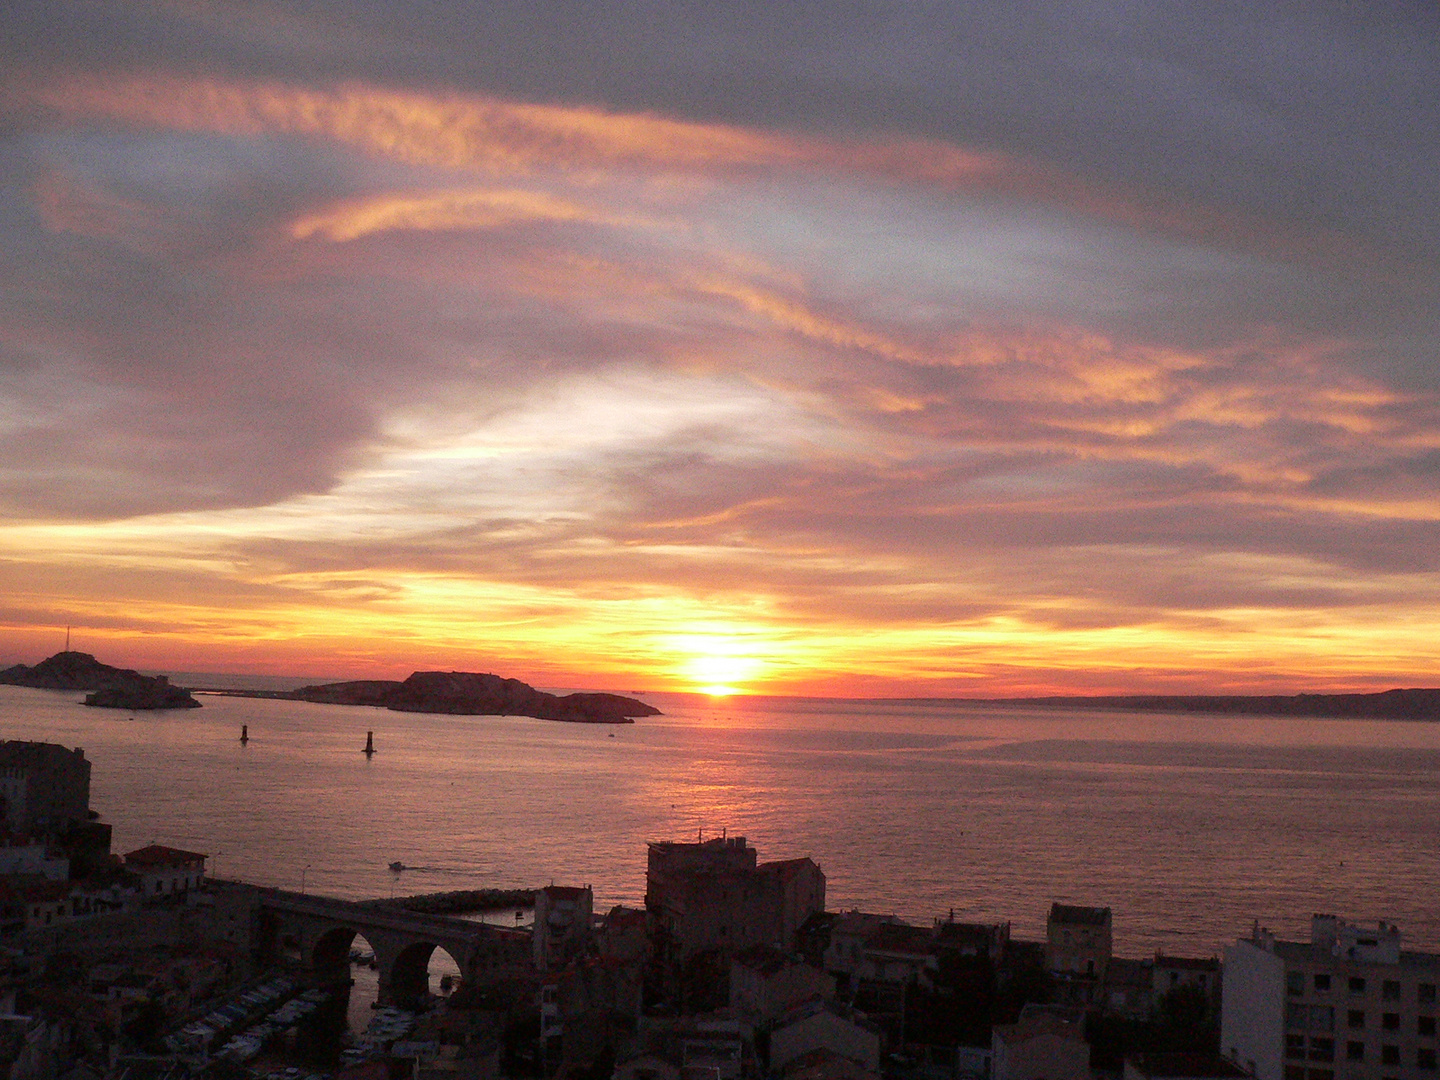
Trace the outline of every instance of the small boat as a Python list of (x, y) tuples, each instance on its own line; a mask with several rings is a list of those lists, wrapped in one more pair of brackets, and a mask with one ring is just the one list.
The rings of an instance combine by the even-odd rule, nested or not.
[(389, 868), (392, 872), (399, 873), (405, 870), (406, 868), (405, 864), (397, 860), (389, 864)]

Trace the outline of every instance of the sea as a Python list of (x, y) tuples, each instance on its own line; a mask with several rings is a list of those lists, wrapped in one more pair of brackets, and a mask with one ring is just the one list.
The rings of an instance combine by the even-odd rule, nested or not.
[[(515, 717), (441, 716), (286, 701), (201, 695), (202, 709), (144, 714), (82, 707), (79, 694), (0, 686), (0, 737), (82, 746), (92, 765), (91, 804), (113, 828), (117, 853), (155, 842), (205, 853), (214, 875), (346, 899), (464, 889), (590, 885), (597, 909), (643, 904), (647, 842), (744, 835), (765, 860), (809, 856), (826, 873), (828, 908), (892, 913), (921, 926), (938, 919), (1011, 923), (1014, 937), (1041, 939), (1052, 901), (1111, 907), (1117, 955), (1211, 956), (1259, 923), (1286, 937), (1306, 938), (1312, 912), (1397, 923), (1410, 947), (1440, 951), (1440, 723), (1070, 711), (963, 703), (642, 695), (664, 713), (629, 725), (581, 725)], [(189, 685), (215, 685), (216, 677), (192, 676)], [(361, 753), (372, 730), (377, 753)]]

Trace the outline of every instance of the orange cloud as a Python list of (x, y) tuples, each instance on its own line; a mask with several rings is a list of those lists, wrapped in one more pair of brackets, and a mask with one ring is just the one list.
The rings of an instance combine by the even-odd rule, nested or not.
[(4, 82), (8, 99), (74, 123), (100, 119), (185, 130), (254, 135), (284, 133), (328, 138), (368, 153), (413, 164), (522, 176), (555, 166), (575, 174), (616, 169), (716, 175), (787, 169), (813, 169), (832, 174), (877, 178), (939, 189), (1015, 196), (1127, 226), (1304, 261), (1340, 259), (1357, 269), (1382, 272), (1412, 289), (1423, 287), (1391, 253), (1371, 250), (1353, 237), (1313, 231), (1301, 234), (1279, 225), (1173, 199), (1103, 189), (1080, 178), (1008, 155), (915, 138), (833, 139), (673, 119), (647, 113), (619, 113), (593, 107), (533, 104), (473, 94), (423, 94), (346, 81), (321, 89), (271, 81), (191, 77), (160, 72), (55, 74), (15, 71)]
[(529, 222), (574, 223), (629, 226), (653, 223), (640, 218), (611, 214), (579, 203), (537, 192), (513, 190), (476, 190), (384, 195), (342, 202), (294, 223), (289, 231), (295, 239), (307, 239), (319, 235), (334, 242), (350, 241), (377, 232), (406, 229), (431, 231), (464, 229), (482, 230)]
[(98, 118), (187, 130), (244, 134), (289, 133), (329, 138), (374, 154), (414, 164), (522, 175), (551, 165), (573, 170), (625, 168), (720, 173), (788, 167), (876, 177), (941, 188), (1008, 192), (1039, 198), (1110, 219), (1194, 235), (1211, 233), (1223, 222), (1190, 209), (1158, 208), (1094, 189), (1078, 179), (1026, 164), (1005, 154), (972, 150), (924, 139), (827, 139), (672, 119), (645, 113), (618, 113), (590, 107), (531, 104), (477, 95), (425, 95), (348, 82), (321, 89), (271, 82), (195, 78), (159, 73), (116, 75), (77, 73), (53, 79), (12, 75), (9, 96), (75, 121)]

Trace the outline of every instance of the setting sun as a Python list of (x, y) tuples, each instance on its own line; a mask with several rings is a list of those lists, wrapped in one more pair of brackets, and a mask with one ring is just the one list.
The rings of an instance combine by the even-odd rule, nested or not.
[(698, 635), (684, 638), (682, 648), (692, 654), (682, 667), (684, 676), (697, 691), (713, 696), (728, 696), (741, 692), (743, 685), (754, 680), (763, 668), (763, 661), (754, 654), (754, 643), (721, 636)]

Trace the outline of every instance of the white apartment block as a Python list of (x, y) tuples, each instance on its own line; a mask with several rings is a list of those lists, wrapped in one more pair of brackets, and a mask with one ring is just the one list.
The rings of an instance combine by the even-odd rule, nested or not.
[(1400, 930), (1384, 921), (1372, 928), (1350, 924), (1330, 915), (1315, 915), (1309, 943), (1282, 941), (1257, 925), (1252, 935), (1225, 950), (1222, 1001), (1221, 1052), (1261, 1080), (1440, 1080), (1437, 1068), (1440, 967), (1440, 954), (1402, 951)]

